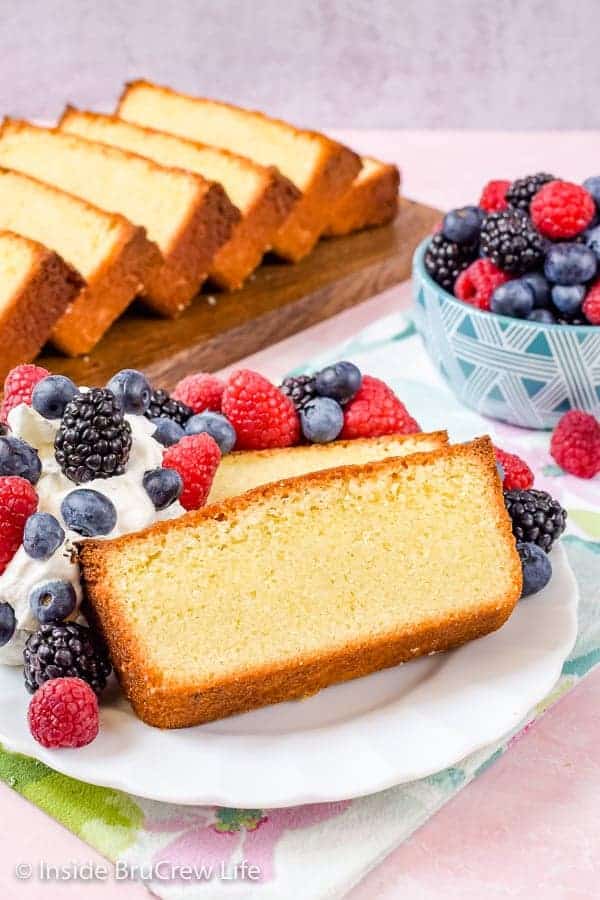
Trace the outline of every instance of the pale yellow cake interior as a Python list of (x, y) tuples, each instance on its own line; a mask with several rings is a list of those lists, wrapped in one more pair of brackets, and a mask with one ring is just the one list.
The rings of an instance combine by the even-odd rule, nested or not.
[(164, 169), (141, 157), (126, 154), (114, 148), (84, 140), (78, 137), (32, 126), (7, 122), (0, 134), (0, 165), (16, 169), (79, 196), (104, 209), (122, 214), (135, 224), (145, 226), (150, 238), (156, 241), (164, 252), (168, 252), (178, 235), (179, 229), (187, 222), (192, 204), (197, 198), (197, 184), (191, 176), (182, 171)]
[(296, 130), (284, 123), (215, 101), (190, 97), (166, 91), (147, 83), (137, 83), (129, 88), (118, 109), (118, 114), (127, 120), (226, 149), (249, 157), (262, 165), (275, 165), (303, 191), (308, 187), (322, 154), (324, 139), (318, 135)]
[(116, 219), (83, 203), (63, 192), (54, 190), (18, 173), (0, 170), (0, 228), (14, 231), (46, 245), (57, 252), (87, 279), (91, 278), (122, 240), (126, 226), (123, 220)]
[(235, 452), (223, 457), (215, 476), (207, 503), (214, 503), (273, 481), (295, 477), (311, 472), (344, 465), (361, 464), (395, 456), (400, 457), (419, 451), (426, 451), (438, 449), (447, 443), (447, 435), (442, 432), (436, 434), (396, 435), (377, 438), (335, 442), (321, 445), (316, 444), (282, 449)]
[(250, 209), (265, 188), (265, 173), (250, 162), (227, 152), (154, 130), (142, 128), (131, 123), (117, 120), (113, 117), (69, 110), (60, 126), (61, 130), (93, 140), (104, 142), (145, 156), (164, 166), (181, 168), (195, 173), (221, 184), (232, 201), (244, 214)]
[(110, 617), (122, 623), (147, 671), (160, 672), (161, 686), (193, 683), (199, 689), (215, 681), (332, 652), (414, 629), (415, 654), (419, 648), (418, 628), (501, 608), (517, 599), (520, 588), (520, 568), (491, 451), (485, 459), (479, 450), (449, 449), (438, 454), (335, 470), (316, 480), (297, 479), (271, 486), (271, 493), (256, 492), (240, 499), (239, 509), (222, 505), (207, 509), (215, 518), (192, 516), (101, 549), (104, 558), (102, 591), (110, 598)]
[(32, 273), (36, 258), (35, 248), (25, 240), (15, 235), (0, 233), (0, 314), (10, 304), (26, 284)]

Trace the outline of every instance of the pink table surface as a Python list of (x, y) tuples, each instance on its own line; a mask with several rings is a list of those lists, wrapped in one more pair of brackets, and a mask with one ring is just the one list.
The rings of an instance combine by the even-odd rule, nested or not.
[[(482, 900), (517, 900), (542, 897), (546, 900), (591, 900), (600, 896), (600, 713), (597, 700), (600, 687), (600, 672), (596, 672), (548, 713), (511, 751), (454, 799), (408, 841), (375, 867), (349, 895), (352, 900)], [(404, 191), (409, 196), (442, 208), (476, 202), (483, 183), (489, 178), (510, 178), (544, 169), (575, 180), (600, 172), (600, 132), (505, 133), (406, 131), (340, 131), (336, 134), (360, 151), (397, 162), (402, 167)], [(47, 885), (44, 891), (35, 883), (18, 883), (13, 870), (17, 861), (61, 863), (103, 861), (96, 852), (5, 786), (0, 784), (0, 898), (48, 897), (57, 900), (85, 895), (124, 900), (149, 897), (146, 890), (138, 884), (108, 883)], [(275, 379), (294, 365), (355, 333), (370, 321), (410, 303), (409, 285), (403, 285), (243, 361)]]

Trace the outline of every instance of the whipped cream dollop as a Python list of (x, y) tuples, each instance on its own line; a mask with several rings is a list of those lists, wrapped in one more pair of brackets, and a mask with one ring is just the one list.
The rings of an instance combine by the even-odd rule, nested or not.
[(11, 434), (25, 441), (38, 451), (42, 467), (41, 477), (35, 487), (39, 499), (37, 511), (50, 513), (59, 521), (65, 532), (65, 541), (47, 561), (30, 558), (22, 545), (0, 577), (0, 602), (9, 602), (15, 612), (16, 630), (11, 640), (0, 649), (0, 664), (21, 665), (23, 661), (22, 653), (27, 637), (40, 626), (30, 608), (29, 595), (36, 586), (55, 580), (67, 581), (73, 585), (77, 598), (77, 608), (70, 618), (77, 619), (82, 596), (80, 573), (73, 544), (86, 539), (68, 529), (61, 514), (61, 503), (68, 494), (81, 487), (94, 490), (110, 499), (118, 513), (115, 528), (103, 538), (109, 539), (147, 527), (154, 522), (179, 516), (185, 511), (178, 501), (162, 512), (156, 510), (143, 485), (143, 475), (149, 470), (162, 467), (163, 447), (152, 436), (156, 427), (143, 416), (125, 415), (132, 429), (132, 447), (124, 475), (103, 479), (96, 479), (80, 486), (69, 480), (61, 471), (54, 454), (54, 440), (61, 420), (47, 420), (29, 406), (21, 404), (9, 412), (8, 423)]

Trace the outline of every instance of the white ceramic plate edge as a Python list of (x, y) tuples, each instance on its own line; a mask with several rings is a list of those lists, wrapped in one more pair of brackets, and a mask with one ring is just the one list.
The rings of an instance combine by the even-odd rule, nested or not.
[[(555, 576), (543, 593), (527, 599), (504, 627), (495, 633), (435, 659), (442, 663), (444, 674), (452, 676), (480, 654), (494, 658), (494, 643), (502, 650), (502, 639), (517, 613), (523, 613), (526, 621), (536, 622), (535, 609), (544, 616), (544, 595), (554, 587), (562, 597), (553, 601), (562, 630), (550, 652), (536, 660), (540, 669), (527, 682), (516, 670), (512, 690), (492, 698), (497, 715), (479, 718), (474, 730), (462, 730), (443, 721), (458, 699), (451, 694), (439, 707), (439, 720), (421, 719), (419, 707), (402, 713), (413, 728), (426, 727), (429, 743), (435, 735), (433, 756), (426, 746), (410, 764), (401, 762), (402, 728), (408, 725), (392, 706), (384, 707), (330, 727), (326, 726), (288, 734), (246, 735), (204, 732), (195, 757), (196, 780), (179, 771), (173, 756), (166, 761), (167, 777), (161, 779), (161, 764), (170, 743), (175, 748), (179, 736), (196, 729), (168, 732), (149, 729), (156, 756), (145, 778), (133, 775), (137, 761), (134, 754), (126, 767), (127, 741), (123, 742), (121, 766), (110, 766), (110, 753), (99, 763), (86, 757), (86, 750), (49, 751), (34, 742), (26, 728), (17, 734), (0, 721), (0, 741), (6, 749), (32, 756), (62, 774), (100, 786), (124, 791), (148, 799), (178, 804), (230, 806), (240, 808), (272, 808), (343, 800), (374, 793), (399, 784), (419, 779), (449, 767), (511, 732), (555, 684), (576, 639), (578, 587), (563, 548), (559, 544), (552, 553)], [(220, 746), (230, 746), (230, 759), (226, 769), (216, 757)], [(146, 728), (129, 714), (126, 727)], [(417, 698), (424, 688), (420, 683), (410, 693)], [(102, 715), (124, 716), (117, 710), (109, 710)], [(202, 778), (204, 764), (213, 777)], [(141, 751), (147, 757), (150, 748)], [(183, 756), (190, 759), (189, 749)]]

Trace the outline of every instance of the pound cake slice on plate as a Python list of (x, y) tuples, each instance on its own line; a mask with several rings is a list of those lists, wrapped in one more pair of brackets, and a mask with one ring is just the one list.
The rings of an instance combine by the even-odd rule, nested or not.
[(402, 457), (417, 452), (426, 452), (442, 448), (448, 444), (447, 432), (422, 433), (333, 441), (329, 443), (300, 445), (287, 448), (252, 451), (236, 451), (223, 456), (214, 478), (207, 503), (215, 503), (229, 497), (236, 496), (261, 485), (335, 467), (362, 464), (392, 457)]
[(0, 345), (2, 349), (0, 356), (0, 381), (16, 365), (33, 359), (48, 339), (53, 327), (85, 285), (83, 279), (75, 269), (64, 261), (58, 254), (37, 242), (8, 231), (0, 231)]
[(385, 224), (393, 220), (397, 215), (399, 203), (400, 173), (398, 167), (369, 157), (362, 157), (363, 167), (347, 192), (336, 206), (325, 233), (330, 236), (341, 236), (365, 228)]
[(125, 121), (119, 117), (80, 111), (68, 106), (59, 124), (61, 130), (122, 148), (145, 156), (164, 166), (179, 167), (221, 184), (232, 202), (241, 211), (241, 218), (234, 226), (230, 237), (212, 259), (208, 274), (218, 286), (228, 290), (240, 288), (245, 280), (260, 263), (265, 252), (270, 249), (276, 232), (288, 216), (300, 197), (300, 191), (275, 168), (262, 166), (244, 157), (230, 152)]
[(140, 290), (150, 271), (160, 260), (159, 248), (147, 239), (145, 229), (133, 225), (121, 215), (109, 213), (63, 191), (17, 172), (0, 168), (0, 228), (14, 231), (51, 248), (82, 275), (86, 283), (53, 328), (51, 339), (55, 346), (67, 355), (74, 356), (89, 352)]
[(275, 165), (302, 192), (302, 196), (275, 236), (272, 248), (283, 258), (296, 262), (309, 253), (328, 224), (334, 205), (346, 192), (361, 168), (360, 158), (349, 149), (317, 132), (298, 129), (287, 123), (262, 114), (221, 102), (187, 95), (144, 81), (137, 81), (127, 85), (116, 110), (119, 116), (140, 125), (145, 125), (245, 155), (263, 166)]
[(146, 158), (117, 148), (52, 129), (46, 129), (18, 121), (5, 119), (0, 134), (0, 164), (41, 179), (107, 210), (120, 213), (135, 224), (146, 228), (148, 235), (158, 246), (162, 254), (162, 265), (149, 273), (144, 284), (144, 296), (151, 307), (166, 317), (176, 316), (190, 303), (207, 275), (211, 261), (218, 248), (228, 239), (239, 214), (228, 199), (222, 187), (191, 173), (161, 166)]
[(469, 444), (356, 466), (341, 467), (271, 484), (129, 536), (110, 541), (87, 540), (79, 549), (91, 615), (103, 631), (124, 690), (138, 716), (149, 724), (165, 728), (190, 726), (269, 704), (309, 695), (335, 682), (347, 680), (436, 651), (444, 651), (499, 628), (510, 615), (521, 593), (521, 566), (505, 506), (491, 441), (484, 437)]

